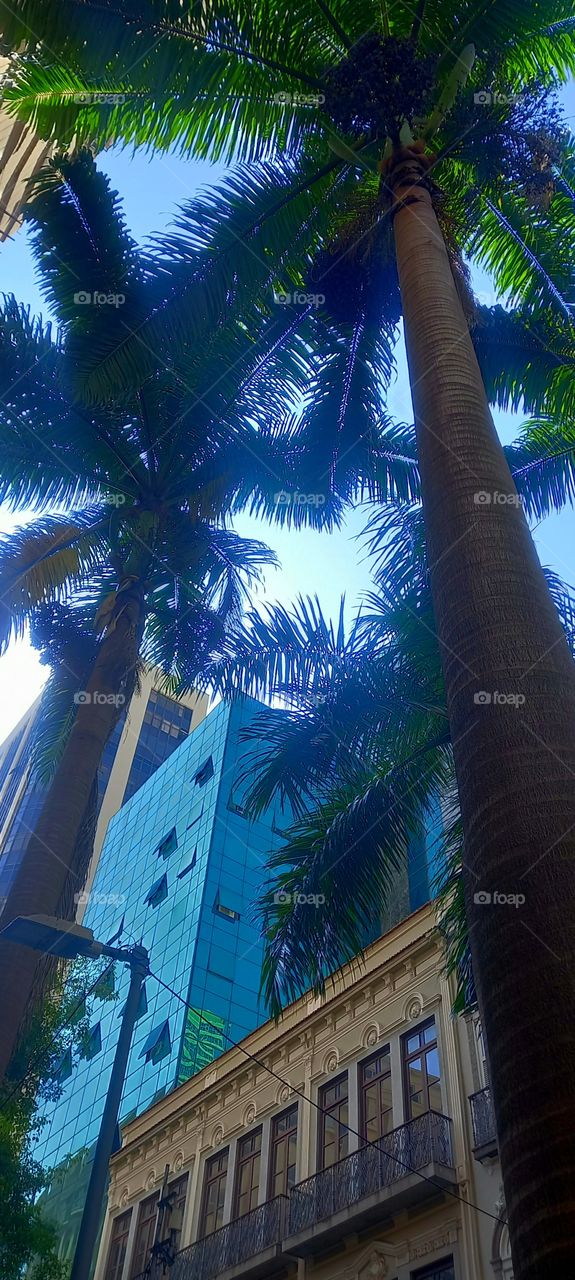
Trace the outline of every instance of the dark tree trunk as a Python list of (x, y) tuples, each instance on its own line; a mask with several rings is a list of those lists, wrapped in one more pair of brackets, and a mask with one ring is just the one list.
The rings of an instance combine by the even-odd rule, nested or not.
[[(126, 687), (131, 688), (138, 653), (142, 608), (140, 595), (135, 591), (124, 595), (115, 626), (102, 641), (86, 690), (89, 700), (79, 705), (69, 738), (36, 827), (31, 836), (2, 915), (2, 928), (17, 916), (44, 914), (56, 916), (62, 907), (73, 918), (74, 895), (83, 889), (87, 868), (84, 856), (76, 867), (81, 833), (103, 750), (121, 711), (117, 698)], [(27, 1007), (33, 991), (43, 988), (42, 968), (46, 963), (39, 954), (27, 948), (0, 941), (0, 1079), (6, 1074), (19, 1033), (27, 1016)]]
[(474, 970), (487, 1045), (516, 1280), (551, 1280), (574, 1273), (575, 1249), (575, 670), (492, 419), (445, 247), (428, 192), (417, 182), (424, 176), (420, 156), (403, 152), (396, 157), (390, 178), (397, 199), (394, 228), (416, 427), (435, 619), (442, 657), (465, 840), (464, 882)]

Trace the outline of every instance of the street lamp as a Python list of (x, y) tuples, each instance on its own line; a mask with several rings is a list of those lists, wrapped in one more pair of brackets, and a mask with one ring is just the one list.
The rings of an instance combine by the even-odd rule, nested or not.
[(144, 946), (136, 945), (128, 949), (112, 947), (95, 940), (91, 930), (67, 921), (45, 916), (16, 917), (0, 933), (2, 939), (68, 959), (80, 956), (96, 957), (103, 956), (126, 963), (130, 969), (130, 984), (122, 1019), (83, 1212), (69, 1280), (89, 1280), (107, 1186), (109, 1164), (113, 1149), (118, 1115), (133, 1032), (139, 1009), (142, 986), (149, 971), (149, 956)]

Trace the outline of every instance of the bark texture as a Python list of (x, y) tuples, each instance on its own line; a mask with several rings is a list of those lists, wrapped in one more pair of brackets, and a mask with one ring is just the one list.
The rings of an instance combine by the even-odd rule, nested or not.
[(474, 969), (487, 1047), (516, 1280), (552, 1280), (575, 1272), (575, 670), (490, 413), (479, 369), (424, 176), (420, 155), (403, 151), (396, 156), (389, 176), (396, 198), (394, 229), (418, 447), (435, 619), (441, 649), (465, 839), (465, 888)]
[[(82, 849), (81, 835), (104, 747), (122, 709), (113, 699), (127, 687), (131, 692), (140, 639), (141, 599), (135, 590), (123, 598), (116, 624), (102, 642), (86, 690), (91, 700), (79, 705), (66, 747), (50, 788), (37, 825), (30, 837), (23, 860), (8, 897), (1, 919), (2, 928), (17, 916), (42, 914), (57, 916), (62, 909), (71, 920), (75, 915), (74, 894), (83, 890), (87, 868), (85, 850), (77, 866), (78, 851)], [(27, 948), (0, 941), (0, 1080), (9, 1073), (9, 1064), (21, 1030), (25, 1024), (30, 997), (46, 988), (43, 975), (50, 971), (40, 954)]]

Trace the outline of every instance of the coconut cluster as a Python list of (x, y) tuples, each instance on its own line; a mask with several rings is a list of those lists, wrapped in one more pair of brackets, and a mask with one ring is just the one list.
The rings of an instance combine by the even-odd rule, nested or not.
[(434, 81), (437, 58), (419, 56), (410, 42), (392, 37), (383, 39), (377, 33), (370, 33), (359, 39), (343, 60), (325, 74), (323, 86), (325, 98), (324, 109), (341, 132), (356, 136), (373, 135), (397, 141), (402, 123), (406, 119), (411, 125), (415, 118), (424, 116), (429, 108), (431, 91)]

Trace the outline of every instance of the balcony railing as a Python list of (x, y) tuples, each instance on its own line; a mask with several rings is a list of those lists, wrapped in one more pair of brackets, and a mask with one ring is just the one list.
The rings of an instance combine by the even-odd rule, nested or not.
[(378, 1146), (365, 1146), (328, 1168), (294, 1187), (290, 1193), (289, 1236), (295, 1236), (372, 1196), (427, 1166), (435, 1164), (451, 1169), (453, 1164), (451, 1137), (451, 1120), (440, 1113), (429, 1111), (393, 1131), (380, 1140)]
[[(212, 1280), (233, 1268), (255, 1262), (263, 1253), (269, 1259), (269, 1251), (279, 1253), (280, 1242), (285, 1231), (287, 1196), (280, 1196), (263, 1204), (178, 1253), (170, 1275), (170, 1280)], [(246, 1265), (241, 1273), (245, 1276), (256, 1273)]]
[(485, 1088), (471, 1095), (469, 1099), (471, 1111), (473, 1138), (473, 1150), (477, 1158), (481, 1160), (497, 1153), (497, 1136), (490, 1087)]

